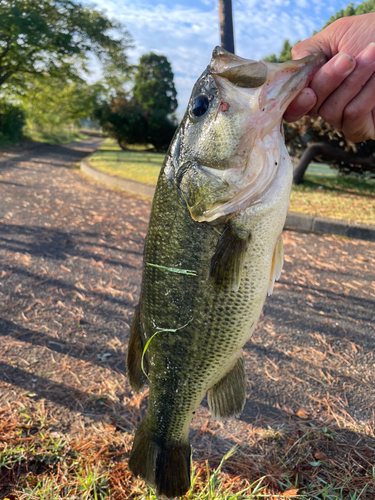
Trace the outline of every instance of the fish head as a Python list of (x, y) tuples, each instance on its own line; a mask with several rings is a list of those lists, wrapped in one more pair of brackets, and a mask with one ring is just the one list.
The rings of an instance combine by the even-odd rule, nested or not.
[(288, 105), (309, 82), (326, 60), (322, 55), (312, 55), (300, 60), (281, 63), (247, 60), (216, 46), (209, 65), (195, 84), (181, 128), (178, 166), (174, 174), (174, 182), (182, 192), (193, 220), (210, 222), (222, 216), (242, 210), (258, 200), (269, 188), (277, 172), (281, 148), (283, 144), (282, 117)]

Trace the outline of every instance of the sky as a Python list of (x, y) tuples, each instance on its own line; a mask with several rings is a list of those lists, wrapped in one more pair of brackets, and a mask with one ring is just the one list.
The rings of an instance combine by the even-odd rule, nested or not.
[[(129, 51), (130, 62), (136, 64), (140, 56), (151, 51), (166, 55), (172, 66), (179, 105), (177, 113), (180, 118), (184, 113), (194, 83), (210, 61), (212, 49), (220, 43), (217, 0), (161, 0), (157, 2), (150, 0), (93, 0), (99, 10), (105, 10), (108, 17), (116, 19), (125, 25), (134, 39), (134, 48)], [(299, 39), (304, 39), (310, 36), (314, 30), (320, 30), (330, 16), (340, 9), (346, 7), (351, 0), (232, 0), (235, 43), (235, 53), (242, 57), (258, 60), (272, 53), (279, 53), (285, 38), (294, 43)], [(92, 5), (93, 1), (83, 0), (83, 3)], [(93, 73), (99, 73), (96, 68)]]

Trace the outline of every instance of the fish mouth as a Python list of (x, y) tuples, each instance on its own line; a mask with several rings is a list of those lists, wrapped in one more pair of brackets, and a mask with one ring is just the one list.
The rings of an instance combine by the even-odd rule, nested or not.
[[(215, 80), (220, 92), (224, 87), (222, 79), (224, 79), (234, 86), (249, 90), (262, 88), (259, 94), (260, 105), (267, 105), (268, 100), (272, 103), (277, 102), (284, 111), (289, 104), (303, 88), (307, 86), (317, 72), (327, 60), (326, 56), (322, 52), (310, 55), (298, 60), (290, 60), (283, 63), (271, 63), (267, 61), (257, 61), (245, 59), (230, 53), (217, 46), (213, 52), (209, 68), (211, 73)], [(255, 90), (250, 93), (253, 94)]]
[(260, 95), (260, 105), (265, 104), (266, 110), (276, 103), (280, 111), (283, 113), (293, 99), (297, 96), (299, 92), (309, 84), (319, 69), (324, 65), (327, 60), (326, 56), (322, 53), (318, 53), (310, 55), (298, 60), (292, 60), (281, 63), (271, 63), (262, 61), (267, 68), (267, 80), (263, 86), (263, 90)]
[[(210, 66), (210, 70), (218, 87), (220, 96), (230, 103), (230, 99), (236, 99), (239, 104), (250, 109), (246, 146), (249, 151), (248, 157), (243, 167), (231, 168), (215, 174), (227, 183), (232, 194), (230, 199), (213, 204), (197, 216), (194, 220), (211, 222), (220, 217), (242, 210), (259, 201), (270, 188), (277, 174), (281, 159), (286, 153), (282, 135), (282, 117), (288, 105), (311, 80), (315, 74), (326, 61), (326, 57), (322, 53), (311, 55), (299, 60), (282, 63), (270, 63), (266, 61), (254, 61), (243, 59), (218, 48), (214, 51)], [(215, 168), (205, 168), (211, 175), (215, 173)]]

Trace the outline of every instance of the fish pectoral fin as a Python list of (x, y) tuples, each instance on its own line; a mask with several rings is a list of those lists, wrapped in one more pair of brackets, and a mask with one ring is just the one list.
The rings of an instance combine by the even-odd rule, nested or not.
[(211, 260), (210, 275), (213, 280), (215, 288), (219, 289), (228, 288), (234, 291), (238, 290), (245, 258), (248, 247), (251, 237), (249, 233), (243, 232), (230, 221), (226, 226), (217, 243), (215, 251)]
[(148, 366), (147, 353), (144, 354), (144, 348), (142, 340), (139, 315), (139, 304), (135, 310), (134, 317), (131, 325), (129, 342), (127, 354), (127, 375), (132, 388), (137, 391), (140, 391), (147, 379), (146, 374), (148, 371)]
[(274, 284), (276, 280), (279, 280), (283, 266), (284, 259), (283, 242), (281, 234), (276, 243), (274, 250), (271, 268), (270, 278), (268, 288), (268, 297), (273, 293)]
[(207, 398), (210, 411), (212, 416), (217, 419), (226, 419), (231, 417), (240, 415), (246, 402), (246, 379), (243, 355), (241, 355), (232, 369), (218, 382), (207, 392)]
[(137, 429), (134, 439), (133, 445), (129, 459), (129, 467), (133, 474), (142, 478), (151, 486), (156, 488), (157, 495), (164, 496), (168, 498), (180, 497), (186, 493), (190, 487), (190, 464), (191, 448), (188, 442), (168, 443), (163, 442), (152, 434), (148, 428), (147, 424), (147, 420), (143, 420)]

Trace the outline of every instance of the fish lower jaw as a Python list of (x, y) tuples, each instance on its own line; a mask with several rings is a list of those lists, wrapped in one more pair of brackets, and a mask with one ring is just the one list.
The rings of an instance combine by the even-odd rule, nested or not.
[[(199, 221), (212, 222), (220, 217), (229, 215), (233, 213), (245, 210), (251, 206), (257, 204), (267, 193), (271, 188), (277, 176), (285, 149), (282, 136), (278, 129), (274, 129), (270, 134), (266, 135), (263, 139), (259, 139), (258, 144), (254, 146), (249, 158), (246, 166), (242, 168), (242, 177), (239, 173), (240, 169), (236, 168), (232, 176), (230, 172), (226, 170), (225, 179), (230, 187), (238, 193), (225, 203), (217, 204), (204, 212)], [(262, 163), (262, 169), (256, 166)], [(254, 173), (258, 170), (258, 174)]]
[(293, 177), (293, 166), (285, 147), (280, 159), (280, 163), (276, 175), (268, 189), (261, 197), (246, 210), (246, 216), (251, 220), (250, 229), (252, 235), (255, 239), (259, 227), (267, 226), (267, 231), (271, 231), (275, 240), (279, 237), (284, 225), (288, 210)]

